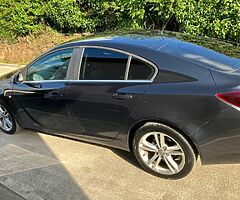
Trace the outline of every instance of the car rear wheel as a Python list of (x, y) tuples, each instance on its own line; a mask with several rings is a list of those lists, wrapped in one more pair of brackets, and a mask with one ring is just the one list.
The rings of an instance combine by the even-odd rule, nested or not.
[(196, 161), (196, 157), (194, 152), (191, 146), (187, 140), (178, 132), (170, 127), (162, 124), (156, 123), (147, 123), (139, 129), (138, 129), (133, 140), (133, 148), (134, 154), (136, 158), (146, 171), (154, 175), (162, 178), (171, 179), (177, 179), (182, 178), (191, 172), (194, 166)]
[(14, 117), (10, 111), (8, 110), (6, 105), (4, 104), (0, 104), (0, 128), (4, 133), (9, 134), (14, 134), (18, 129), (18, 125)]

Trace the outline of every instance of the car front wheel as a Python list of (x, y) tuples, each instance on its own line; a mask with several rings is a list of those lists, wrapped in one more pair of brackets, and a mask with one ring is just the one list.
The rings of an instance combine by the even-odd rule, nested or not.
[(0, 128), (4, 133), (9, 134), (13, 134), (17, 131), (18, 127), (18, 125), (14, 118), (14, 117), (9, 110), (8, 110), (6, 105), (4, 104), (0, 104)]
[(139, 129), (137, 131), (133, 140), (133, 148), (134, 154), (136, 158), (145, 170), (150, 173), (159, 177), (169, 179), (178, 179), (183, 177), (190, 173), (194, 166), (196, 161), (196, 157), (194, 152), (191, 146), (187, 140), (178, 132), (170, 127), (162, 124), (149, 122), (147, 123)]

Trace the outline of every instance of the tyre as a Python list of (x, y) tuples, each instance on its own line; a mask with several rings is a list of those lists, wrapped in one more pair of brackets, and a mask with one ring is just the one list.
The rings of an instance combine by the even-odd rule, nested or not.
[(19, 128), (19, 127), (13, 115), (9, 110), (5, 104), (1, 102), (0, 105), (0, 128), (4, 133), (8, 134), (12, 134), (16, 133)]
[(162, 124), (156, 123), (147, 123), (136, 131), (135, 135), (133, 139), (133, 151), (135, 156), (138, 161), (146, 171), (156, 176), (167, 179), (179, 179), (184, 177), (190, 173), (194, 166), (196, 162), (196, 157), (194, 152), (191, 146), (187, 140), (178, 132), (170, 127)]

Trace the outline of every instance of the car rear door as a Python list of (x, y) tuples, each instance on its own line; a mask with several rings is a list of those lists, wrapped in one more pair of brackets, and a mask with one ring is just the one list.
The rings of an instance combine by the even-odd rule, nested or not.
[(12, 98), (18, 102), (20, 108), (18, 112), (25, 125), (30, 128), (34, 128), (34, 126), (38, 126), (42, 129), (46, 130), (63, 132), (67, 132), (70, 124), (67, 107), (66, 101), (67, 91), (67, 87), (70, 81), (71, 77), (70, 72), (73, 64), (73, 60), (74, 48), (65, 48), (67, 49), (62, 49), (45, 54), (47, 55), (42, 56), (34, 62), (24, 71), (25, 77), (23, 82), (17, 83), (14, 84), (12, 94), (11, 93)]
[(79, 80), (71, 81), (68, 87), (68, 105), (70, 117), (71, 117), (73, 122), (74, 134), (100, 138), (104, 140), (115, 138), (128, 117), (135, 104), (141, 97), (148, 87), (156, 73), (156, 68), (149, 64), (145, 63), (145, 67), (142, 61), (127, 53), (112, 49), (100, 47), (81, 47), (82, 55), (78, 77)]

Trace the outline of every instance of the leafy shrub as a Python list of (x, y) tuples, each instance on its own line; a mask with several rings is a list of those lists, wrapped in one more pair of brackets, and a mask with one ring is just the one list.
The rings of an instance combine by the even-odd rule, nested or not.
[(93, 31), (95, 26), (95, 20), (89, 17), (87, 13), (81, 10), (81, 7), (79, 3), (75, 0), (49, 0), (46, 5), (46, 10), (45, 14), (46, 20), (50, 25), (58, 30), (65, 32), (76, 32), (89, 31)]
[(191, 0), (187, 1), (183, 1), (181, 7), (178, 8), (175, 13), (180, 24), (180, 30), (188, 33), (195, 34), (205, 35), (209, 36), (232, 40), (235, 41), (240, 42), (240, 1), (236, 0)]
[(20, 1), (14, 0), (1, 0), (0, 3), (0, 37), (4, 37), (11, 38), (15, 36), (22, 36), (38, 30), (42, 27), (42, 21), (43, 21), (42, 17), (44, 13), (42, 6), (41, 0), (24, 0)]
[(232, 40), (240, 42), (240, 0), (140, 0), (56, 0), (0, 0), (0, 38), (12, 38), (29, 34), (40, 30), (44, 26), (49, 26), (61, 32), (69, 33), (76, 32), (112, 30), (121, 28), (146, 29), (152, 28), (157, 29), (164, 29), (184, 32), (196, 35), (208, 36)]

